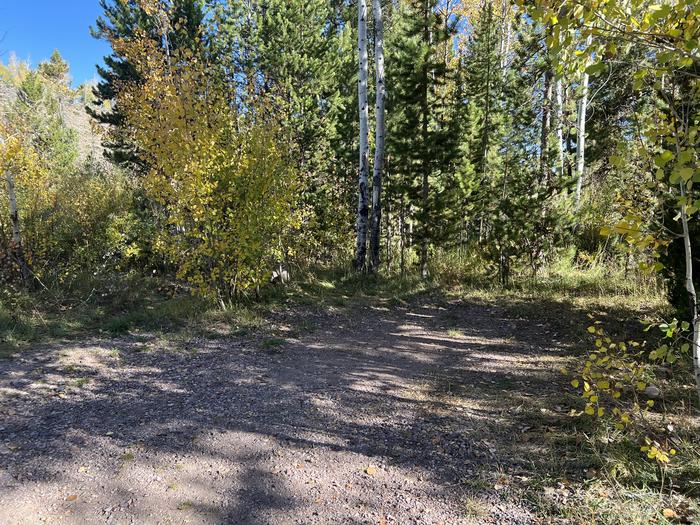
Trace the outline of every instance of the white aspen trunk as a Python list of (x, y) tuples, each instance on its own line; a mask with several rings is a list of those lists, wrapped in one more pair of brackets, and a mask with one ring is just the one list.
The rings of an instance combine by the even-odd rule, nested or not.
[(14, 183), (14, 177), (8, 169), (5, 173), (8, 196), (11, 225), (12, 231), (12, 251), (15, 257), (20, 270), (22, 279), (25, 285), (29, 284), (30, 280), (30, 271), (24, 255), (21, 234), (19, 214)]
[(501, 5), (503, 20), (503, 27), (501, 35), (500, 48), (500, 64), (502, 76), (505, 76), (508, 63), (507, 58), (510, 50), (511, 32), (511, 23), (509, 10), (510, 8), (510, 4), (508, 0), (502, 0), (502, 7)]
[(359, 189), (357, 227), (357, 236), (355, 266), (357, 270), (364, 270), (366, 266), (367, 236), (369, 210), (368, 209), (368, 173), (369, 169), (368, 120), (368, 62), (367, 39), (367, 0), (358, 0), (358, 36), (359, 58), (359, 84), (358, 88), (360, 129), (359, 148)]
[[(694, 284), (692, 252), (692, 245), (689, 231), (688, 216), (685, 202), (681, 207), (681, 216), (685, 256), (686, 271), (685, 276), (685, 284), (688, 295), (691, 308), (692, 344), (692, 353), (696, 391), (700, 404), (700, 313), (698, 309), (697, 294)], [(681, 197), (685, 200), (686, 195), (685, 182), (681, 181), (680, 185), (681, 191)]]
[(373, 0), (373, 10), (375, 26), (375, 53), (376, 87), (375, 117), (376, 121), (375, 134), (375, 149), (372, 194), (372, 218), (370, 242), (371, 251), (370, 269), (375, 270), (379, 267), (380, 259), (380, 234), (382, 210), (381, 205), (382, 173), (384, 169), (385, 147), (385, 95), (384, 42), (383, 17), (381, 0)]
[[(585, 165), (586, 118), (588, 101), (589, 81), (589, 75), (584, 71), (582, 79), (582, 94), (579, 103), (577, 121), (577, 140), (576, 163), (576, 176), (577, 180), (576, 193), (576, 207), (580, 205), (583, 184)], [(593, 36), (589, 35), (586, 41), (587, 48), (591, 46)]]
[(565, 167), (564, 150), (564, 142), (563, 101), (563, 91), (561, 78), (557, 78), (555, 84), (556, 108), (556, 131), (557, 143), (558, 161), (559, 175), (563, 180)]

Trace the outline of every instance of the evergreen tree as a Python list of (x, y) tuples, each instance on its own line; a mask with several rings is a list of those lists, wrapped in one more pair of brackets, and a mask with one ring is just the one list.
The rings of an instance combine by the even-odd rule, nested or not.
[(49, 60), (39, 64), (38, 71), (48, 79), (53, 82), (58, 86), (67, 87), (70, 81), (69, 74), (69, 65), (62, 57), (57, 49), (53, 51), (53, 52)]
[[(566, 182), (554, 168), (556, 157), (549, 154), (551, 143), (551, 76), (541, 48), (541, 29), (521, 20), (513, 21), (519, 38), (513, 45), (512, 60), (504, 58), (504, 40), (509, 39), (502, 32), (510, 27), (501, 25), (490, 3), (485, 3), (473, 21), (471, 34), (466, 46), (464, 60), (466, 101), (464, 110), (466, 126), (462, 148), (466, 156), (461, 173), (461, 184), (470, 194), (466, 208), (471, 214), (469, 222), (475, 230), (468, 236), (479, 241), (483, 252), (495, 267), (502, 283), (508, 284), (514, 263), (527, 263), (533, 272), (562, 240), (560, 233), (566, 230), (566, 205), (560, 196), (566, 188)], [(531, 103), (538, 100), (538, 106)]]
[(443, 13), (439, 13), (437, 1), (407, 0), (400, 3), (395, 21), (387, 38), (387, 82), (389, 86), (387, 105), (387, 151), (391, 182), (386, 192), (398, 205), (400, 216), (416, 225), (410, 243), (418, 248), (420, 272), (423, 277), (428, 276), (428, 252), (430, 244), (440, 241), (447, 232), (445, 215), (447, 211), (446, 201), (439, 197), (454, 184), (454, 170), (459, 151), (458, 146), (453, 102), (455, 65), (451, 59), (452, 47), (451, 42), (455, 34), (454, 23)]
[(322, 251), (336, 250), (338, 237), (349, 228), (349, 216), (337, 211), (347, 209), (343, 189), (346, 166), (341, 162), (342, 154), (337, 147), (350, 148), (354, 142), (344, 143), (340, 141), (342, 113), (347, 111), (357, 95), (342, 91), (346, 82), (354, 86), (353, 77), (343, 77), (343, 67), (347, 69), (355, 54), (350, 51), (351, 26), (347, 23), (336, 19), (337, 12), (328, 0), (309, 0), (305, 2), (290, 2), (286, 0), (270, 0), (264, 4), (256, 14), (256, 48), (246, 52), (248, 57), (254, 57), (260, 94), (277, 98), (285, 118), (285, 128), (289, 130), (290, 152), (304, 181), (302, 202), (310, 211), (305, 236), (314, 240), (313, 245)]
[(315, 0), (304, 2), (273, 0), (262, 3), (252, 3), (239, 0), (228, 0), (218, 3), (213, 9), (211, 53), (220, 65), (230, 87), (231, 101), (243, 110), (262, 96), (270, 100), (283, 121), (290, 159), (303, 178), (301, 205), (306, 210), (302, 236), (305, 254), (319, 262), (324, 262), (348, 248), (351, 234), (351, 201), (353, 190), (350, 181), (355, 162), (351, 157), (356, 138), (352, 132), (356, 127), (355, 51), (354, 34), (351, 22), (354, 10), (343, 1)]
[[(45, 78), (46, 70), (40, 67), (37, 71), (31, 71), (24, 80), (20, 88), (19, 95), (12, 109), (10, 119), (15, 121), (17, 127), (25, 130), (26, 134), (31, 137), (32, 146), (41, 153), (46, 164), (51, 167), (51, 173), (55, 178), (70, 173), (73, 169), (78, 156), (78, 147), (77, 132), (66, 125), (62, 108), (63, 99), (66, 94), (62, 86), (57, 85), (54, 80)], [(61, 77), (67, 76), (68, 70), (62, 69)]]

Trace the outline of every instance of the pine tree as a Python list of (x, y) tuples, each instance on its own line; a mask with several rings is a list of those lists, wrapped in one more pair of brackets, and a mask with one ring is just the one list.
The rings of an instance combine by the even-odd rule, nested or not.
[(69, 74), (69, 65), (62, 57), (59, 51), (56, 48), (53, 52), (49, 60), (39, 64), (38, 71), (48, 79), (57, 85), (63, 87), (67, 87), (70, 81)]
[[(473, 30), (466, 46), (464, 59), (466, 103), (465, 119), (468, 123), (462, 148), (467, 154), (461, 177), (463, 186), (471, 192), (467, 209), (471, 211), (470, 223), (479, 232), (470, 234), (473, 239), (477, 239), (487, 257), (495, 265), (502, 285), (509, 282), (513, 263), (527, 263), (534, 272), (542, 261), (561, 240), (556, 234), (566, 224), (557, 195), (562, 193), (565, 181), (553, 169), (550, 152), (552, 120), (552, 83), (551, 66), (544, 61), (541, 49), (541, 29), (515, 19), (514, 27), (520, 38), (504, 51), (503, 42), (509, 39), (502, 32), (512, 26), (501, 26), (490, 3), (485, 3), (472, 23)], [(507, 60), (502, 56), (505, 51), (512, 55)]]
[(395, 22), (388, 37), (387, 79), (390, 87), (387, 105), (388, 123), (387, 154), (390, 159), (390, 176), (393, 180), (386, 191), (397, 204), (403, 228), (407, 221), (416, 225), (410, 243), (418, 248), (420, 272), (423, 277), (428, 277), (428, 251), (431, 244), (439, 241), (447, 231), (445, 217), (447, 211), (446, 200), (440, 198), (447, 188), (453, 185), (458, 146), (453, 109), (455, 63), (450, 60), (452, 51), (451, 41), (454, 36), (454, 22), (438, 10), (438, 1), (407, 0), (400, 3)]
[(466, 101), (465, 117), (470, 124), (469, 132), (464, 135), (465, 143), (463, 147), (468, 153), (465, 175), (463, 184), (474, 189), (471, 196), (472, 226), (478, 229), (477, 240), (484, 245), (486, 254), (497, 263), (502, 283), (507, 281), (510, 261), (508, 233), (506, 229), (509, 215), (503, 213), (504, 201), (510, 198), (507, 189), (515, 175), (510, 167), (514, 143), (506, 138), (514, 117), (509, 107), (508, 83), (514, 81), (509, 71), (503, 67), (505, 62), (500, 52), (504, 38), (500, 34), (491, 3), (485, 3), (471, 20), (472, 34), (466, 46), (464, 61)]
[(312, 0), (307, 2), (279, 0), (272, 0), (262, 3), (231, 0), (217, 5), (212, 13), (210, 51), (214, 61), (219, 64), (229, 86), (231, 102), (243, 110), (262, 96), (270, 100), (283, 121), (290, 159), (304, 178), (300, 203), (306, 213), (297, 250), (314, 262), (323, 263), (347, 250), (350, 242), (352, 214), (350, 207), (356, 191), (349, 179), (356, 166), (357, 91), (355, 81), (357, 75), (355, 34), (349, 20), (353, 15), (352, 10), (344, 1)]
[[(78, 156), (78, 143), (77, 132), (66, 125), (62, 108), (63, 99), (66, 94), (63, 85), (57, 85), (55, 81), (57, 77), (46, 78), (46, 70), (40, 66), (37, 71), (30, 72), (20, 86), (19, 96), (13, 105), (10, 119), (15, 121), (19, 127), (25, 130), (27, 135), (31, 137), (32, 146), (40, 152), (47, 165), (51, 166), (52, 175), (59, 177), (70, 173), (73, 169)], [(68, 75), (68, 69), (62, 69), (61, 77)]]

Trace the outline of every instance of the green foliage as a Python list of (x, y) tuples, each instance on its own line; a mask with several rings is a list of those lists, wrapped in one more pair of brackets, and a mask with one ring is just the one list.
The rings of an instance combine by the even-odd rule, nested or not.
[(58, 50), (54, 50), (49, 60), (39, 64), (38, 68), (38, 72), (51, 82), (60, 87), (67, 88), (70, 81), (69, 74), (69, 64), (63, 59)]
[[(462, 111), (468, 126), (463, 136), (462, 150), (466, 153), (460, 171), (460, 185), (465, 191), (462, 211), (466, 223), (478, 230), (478, 234), (464, 231), (462, 238), (471, 237), (485, 253), (502, 284), (511, 284), (511, 267), (528, 264), (533, 274), (568, 241), (571, 216), (570, 205), (566, 195), (569, 182), (550, 161), (543, 162), (542, 148), (535, 146), (540, 140), (542, 122), (537, 110), (552, 106), (543, 90), (548, 64), (532, 52), (539, 46), (540, 28), (518, 19), (508, 22), (521, 37), (513, 45), (512, 56), (503, 56), (508, 27), (499, 18), (490, 3), (486, 3), (471, 19), (473, 32), (463, 45), (463, 65), (465, 88), (468, 100)], [(520, 71), (508, 64), (509, 60), (520, 66)], [(500, 15), (508, 19), (509, 15), (506, 11)]]
[[(685, 266), (695, 266), (694, 260), (686, 260), (678, 234), (683, 222), (694, 232), (697, 228), (698, 128), (700, 105), (698, 98), (700, 87), (697, 74), (697, 57), (692, 50), (697, 47), (698, 13), (694, 3), (681, 0), (665, 4), (631, 3), (627, 5), (611, 2), (576, 2), (559, 12), (545, 2), (535, 2), (528, 11), (536, 19), (552, 27), (551, 35), (547, 41), (551, 57), (559, 72), (580, 72), (584, 70), (596, 76), (608, 70), (610, 78), (618, 77), (605, 98), (622, 93), (632, 104), (632, 114), (614, 124), (628, 129), (617, 144), (620, 152), (610, 156), (609, 163), (618, 169), (629, 159), (640, 168), (642, 175), (629, 178), (621, 190), (629, 195), (631, 186), (638, 193), (651, 189), (654, 200), (643, 201), (617, 224), (616, 229), (633, 246), (657, 259), (663, 258), (670, 267), (665, 275), (675, 280), (669, 288), (675, 303), (679, 303), (678, 283), (684, 281)], [(605, 114), (605, 128), (610, 130), (609, 114)], [(691, 249), (695, 247), (695, 236), (691, 236)], [(588, 36), (588, 44), (581, 46)], [(663, 264), (655, 264), (657, 271)]]
[[(685, 361), (680, 355), (691, 352), (694, 361), (695, 391), (700, 396), (700, 313), (697, 302), (697, 268), (698, 188), (698, 152), (700, 125), (700, 86), (697, 51), (700, 12), (694, 3), (681, 0), (660, 4), (651, 4), (644, 2), (575, 2), (560, 9), (546, 2), (534, 2), (528, 6), (528, 12), (536, 20), (551, 29), (546, 43), (559, 74), (587, 73), (595, 77), (609, 70), (610, 77), (624, 63), (628, 69), (622, 75), (622, 92), (630, 94), (637, 103), (631, 116), (616, 124), (626, 131), (618, 134), (617, 153), (608, 158), (615, 170), (624, 172), (625, 163), (641, 167), (638, 173), (626, 178), (619, 190), (618, 202), (622, 203), (622, 217), (609, 217), (613, 226), (602, 228), (602, 235), (618, 234), (628, 244), (627, 254), (641, 253), (640, 268), (655, 272), (662, 270), (673, 280), (669, 287), (671, 299), (678, 305), (681, 287), (685, 289), (687, 307), (678, 308), (686, 316), (685, 327), (692, 333), (680, 350), (674, 350), (667, 344), (652, 352), (649, 358), (679, 370)], [(650, 368), (639, 353), (630, 353), (622, 343), (610, 343), (617, 345), (601, 370), (582, 369), (583, 375), (609, 373), (611, 366), (621, 374), (621, 384), (630, 383), (646, 388), (644, 375)], [(646, 437), (642, 448), (650, 458), (665, 463), (669, 461), (670, 448), (654, 437)], [(623, 395), (620, 388), (605, 380), (606, 388), (599, 387), (598, 391), (613, 397)], [(586, 377), (585, 385), (591, 397), (598, 398), (594, 383)], [(678, 321), (665, 326), (666, 336), (673, 337), (679, 325)], [(589, 401), (585, 409), (591, 414), (602, 409)], [(601, 363), (604, 359), (597, 350), (588, 362)], [(618, 418), (632, 418), (616, 406)], [(631, 412), (640, 413), (639, 405), (635, 399)]]
[(211, 25), (213, 54), (226, 72), (226, 81), (241, 106), (255, 105), (261, 96), (276, 107), (285, 136), (284, 140), (295, 168), (305, 183), (299, 187), (301, 205), (305, 208), (306, 214), (296, 242), (296, 255), (287, 258), (301, 265), (329, 262), (345, 255), (350, 250), (353, 224), (350, 205), (354, 189), (349, 174), (354, 170), (356, 131), (355, 49), (353, 30), (348, 21), (350, 8), (340, 3), (318, 0), (299, 2), (276, 0), (260, 4), (233, 0), (215, 5)]
[[(5, 130), (10, 139), (4, 142), (4, 156), (3, 168), (13, 173), (19, 211), (21, 234), (27, 260), (36, 278), (45, 286), (63, 285), (68, 287), (85, 276), (110, 268), (115, 249), (109, 238), (108, 231), (114, 220), (127, 210), (131, 203), (130, 191), (122, 175), (90, 159), (78, 161), (78, 133), (66, 125), (65, 114), (71, 110), (68, 89), (59, 79), (68, 75), (67, 65), (60, 60), (60, 55), (54, 54), (49, 65), (27, 72), (19, 87), (17, 98), (5, 115), (7, 124)], [(3, 198), (0, 202), (0, 245), (3, 255), (12, 251), (9, 205)], [(14, 264), (7, 258), (3, 258), (3, 279), (13, 280)]]
[(63, 86), (57, 86), (53, 80), (47, 78), (38, 71), (30, 71), (20, 86), (19, 95), (9, 115), (9, 119), (20, 132), (30, 138), (31, 145), (40, 152), (47, 166), (58, 175), (66, 174), (72, 169), (77, 159), (77, 135), (75, 131), (67, 127), (65, 123), (63, 106), (66, 102)]
[[(103, 13), (97, 20), (91, 31), (93, 37), (107, 41), (135, 38), (140, 32), (159, 40), (161, 47), (166, 41), (170, 50), (182, 48), (193, 50), (200, 49), (203, 35), (202, 28), (204, 17), (203, 0), (175, 0), (171, 2), (156, 0), (147, 1), (131, 0), (99, 0)], [(101, 79), (93, 90), (94, 100), (87, 107), (88, 113), (98, 122), (109, 127), (110, 133), (104, 144), (106, 148), (105, 156), (118, 165), (142, 173), (146, 168), (134, 144), (129, 142), (125, 127), (125, 117), (118, 104), (113, 104), (124, 84), (140, 81), (134, 65), (117, 49), (113, 48), (111, 54), (104, 57), (104, 65), (97, 65), (97, 71)]]
[(455, 33), (454, 21), (446, 18), (437, 8), (437, 2), (420, 2), (408, 0), (400, 3), (387, 35), (387, 83), (388, 89), (387, 112), (387, 155), (389, 159), (386, 193), (389, 205), (401, 219), (401, 224), (409, 222), (413, 225), (410, 245), (426, 250), (429, 245), (437, 245), (446, 241), (459, 221), (458, 208), (454, 205), (460, 196), (455, 173), (459, 157), (459, 126), (456, 113), (457, 95), (455, 80), (456, 64), (451, 46)]

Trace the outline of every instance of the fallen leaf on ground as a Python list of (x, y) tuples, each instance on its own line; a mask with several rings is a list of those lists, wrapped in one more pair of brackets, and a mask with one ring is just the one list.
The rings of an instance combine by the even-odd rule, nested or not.
[(377, 471), (377, 468), (372, 466), (370, 466), (365, 469), (365, 473), (368, 475), (372, 476), (376, 475)]
[(665, 508), (662, 512), (664, 518), (669, 519), (675, 518), (678, 517), (678, 516), (675, 511), (669, 508)]
[(71, 502), (76, 500), (77, 499), (77, 495), (70, 495), (66, 497), (66, 501)]

